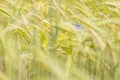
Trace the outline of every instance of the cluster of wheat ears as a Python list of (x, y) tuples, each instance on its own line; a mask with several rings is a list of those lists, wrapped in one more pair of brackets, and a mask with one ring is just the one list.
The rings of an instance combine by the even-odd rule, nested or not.
[(120, 65), (119, 67), (120, 59), (120, 0), (0, 0), (0, 80), (120, 80)]

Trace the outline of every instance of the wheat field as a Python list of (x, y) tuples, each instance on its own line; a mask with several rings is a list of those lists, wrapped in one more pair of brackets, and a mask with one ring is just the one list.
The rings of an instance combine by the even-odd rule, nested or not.
[(120, 0), (0, 0), (0, 80), (120, 80), (120, 23)]

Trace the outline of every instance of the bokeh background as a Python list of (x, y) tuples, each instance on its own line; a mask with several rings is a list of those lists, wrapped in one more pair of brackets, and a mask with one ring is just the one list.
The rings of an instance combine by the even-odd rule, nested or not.
[(120, 0), (0, 0), (0, 80), (120, 80), (120, 64), (119, 66), (120, 60)]

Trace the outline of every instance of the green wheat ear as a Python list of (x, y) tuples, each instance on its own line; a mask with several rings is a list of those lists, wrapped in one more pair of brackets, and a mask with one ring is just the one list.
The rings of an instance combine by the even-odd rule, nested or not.
[(22, 38), (24, 38), (27, 42), (31, 42), (31, 40), (30, 36), (26, 31), (19, 27), (14, 29), (13, 29), (12, 33), (13, 35), (17, 35)]

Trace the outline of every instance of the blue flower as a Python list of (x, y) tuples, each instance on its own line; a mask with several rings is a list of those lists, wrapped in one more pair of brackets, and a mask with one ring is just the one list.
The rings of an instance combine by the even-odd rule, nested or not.
[(80, 30), (83, 29), (83, 26), (78, 24), (79, 23), (75, 23), (72, 25), (74, 25), (76, 29)]

